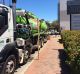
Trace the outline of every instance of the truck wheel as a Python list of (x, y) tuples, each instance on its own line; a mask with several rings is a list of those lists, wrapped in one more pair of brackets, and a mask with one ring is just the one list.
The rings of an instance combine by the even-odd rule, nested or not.
[(27, 51), (25, 51), (24, 54), (23, 61), (23, 65), (26, 64), (29, 56), (28, 54), (30, 53)]
[(32, 45), (28, 46), (26, 49), (28, 52), (27, 53), (29, 59), (31, 56), (32, 50)]
[(27, 47), (27, 50), (24, 50), (24, 54), (23, 52), (24, 56), (22, 57), (23, 59), (23, 63), (20, 65), (22, 65), (26, 64), (31, 55), (31, 49)]
[(3, 72), (2, 74), (13, 74), (15, 70), (16, 66), (16, 59), (14, 55), (10, 55), (7, 59), (4, 65)]

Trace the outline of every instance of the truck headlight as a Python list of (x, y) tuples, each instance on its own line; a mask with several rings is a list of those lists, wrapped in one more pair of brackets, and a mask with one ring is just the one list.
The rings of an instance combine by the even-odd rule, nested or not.
[(24, 46), (25, 44), (25, 40), (21, 38), (17, 38), (16, 41), (18, 46)]

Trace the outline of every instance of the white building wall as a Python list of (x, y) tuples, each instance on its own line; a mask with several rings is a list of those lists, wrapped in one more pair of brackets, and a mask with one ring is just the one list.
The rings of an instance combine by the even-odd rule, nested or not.
[(60, 11), (59, 9), (60, 14), (59, 17), (60, 15), (59, 22), (60, 20), (60, 25), (63, 30), (70, 30), (70, 15), (67, 15), (67, 1), (69, 0), (59, 0), (60, 6)]
[[(70, 15), (69, 14), (67, 14), (67, 1), (70, 1), (70, 0), (59, 0), (60, 5), (59, 5), (59, 15), (60, 17), (59, 18), (60, 25), (63, 30), (70, 30), (70, 26), (71, 26), (71, 30), (80, 30), (80, 14), (71, 14), (71, 20), (70, 20)], [(75, 0), (78, 5), (80, 2), (79, 1)], [(72, 22), (70, 23), (70, 21)], [(71, 0), (71, 1), (73, 1)]]

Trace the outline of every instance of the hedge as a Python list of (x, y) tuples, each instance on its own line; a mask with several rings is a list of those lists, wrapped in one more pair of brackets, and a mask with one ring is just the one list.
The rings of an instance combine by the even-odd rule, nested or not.
[(72, 72), (72, 74), (80, 74), (80, 31), (79, 30), (77, 31), (62, 31), (61, 33), (62, 39), (64, 46), (64, 48), (66, 52), (68, 55), (67, 60), (66, 61), (71, 68)]

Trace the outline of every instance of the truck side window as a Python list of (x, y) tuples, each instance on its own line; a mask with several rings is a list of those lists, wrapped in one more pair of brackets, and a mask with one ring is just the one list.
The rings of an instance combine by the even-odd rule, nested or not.
[(8, 12), (4, 11), (3, 13), (0, 13), (0, 35), (1, 35), (5, 32), (8, 27)]
[(0, 16), (0, 29), (2, 29), (5, 25), (5, 17), (1, 15)]

